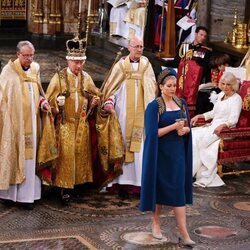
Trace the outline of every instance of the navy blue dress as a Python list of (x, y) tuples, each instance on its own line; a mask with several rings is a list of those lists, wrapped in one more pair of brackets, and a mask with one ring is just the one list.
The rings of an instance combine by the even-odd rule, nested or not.
[[(177, 132), (178, 131), (174, 130), (169, 133), (159, 138), (158, 139), (158, 158), (157, 162), (158, 168), (157, 168), (156, 191), (156, 203), (161, 204), (175, 206), (183, 206), (186, 204), (185, 193), (185, 149), (184, 140), (182, 136), (178, 136)], [(175, 111), (164, 111), (163, 114), (159, 117), (159, 121), (158, 126), (160, 128), (174, 124), (176, 119), (180, 118), (180, 110)]]
[[(159, 117), (159, 107), (158, 103), (155, 99), (147, 107), (145, 114), (145, 134), (146, 136), (144, 146), (142, 171), (142, 175), (140, 207), (140, 211), (155, 211), (155, 205), (158, 204), (174, 206), (185, 206), (185, 204), (192, 204), (192, 141), (191, 132), (183, 136), (178, 136), (177, 131), (175, 130), (159, 138), (158, 135), (158, 129), (172, 124), (180, 117), (180, 110), (172, 111), (163, 111)], [(189, 124), (190, 124), (189, 113), (185, 113)], [(184, 105), (187, 111), (186, 102)]]

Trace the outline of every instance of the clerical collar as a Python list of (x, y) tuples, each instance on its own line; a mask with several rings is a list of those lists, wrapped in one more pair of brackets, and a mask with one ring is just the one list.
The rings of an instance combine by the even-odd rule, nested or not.
[(135, 61), (131, 59), (130, 58), (130, 63), (139, 63), (140, 59), (139, 59), (136, 61)]
[(22, 68), (24, 71), (28, 71), (30, 67), (31, 66), (26, 67), (22, 66)]
[(202, 47), (202, 44), (200, 43), (196, 44), (193, 44), (195, 45), (193, 46), (198, 48)]

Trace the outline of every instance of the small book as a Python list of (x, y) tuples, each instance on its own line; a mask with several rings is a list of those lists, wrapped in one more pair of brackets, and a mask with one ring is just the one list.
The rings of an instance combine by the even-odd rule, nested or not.
[(188, 17), (189, 16), (185, 16), (181, 18), (176, 24), (181, 28), (184, 30), (187, 30), (194, 25), (195, 25), (195, 20)]

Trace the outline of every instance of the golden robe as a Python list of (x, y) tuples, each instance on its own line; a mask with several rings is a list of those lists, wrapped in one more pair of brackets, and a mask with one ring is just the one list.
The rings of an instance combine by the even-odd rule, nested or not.
[[(126, 116), (126, 158), (126, 162), (130, 162), (133, 161), (133, 156), (130, 155), (134, 152), (140, 151), (140, 147), (142, 142), (143, 131), (144, 125), (144, 112), (149, 102), (155, 98), (157, 90), (157, 86), (154, 73), (151, 65), (146, 57), (142, 56), (138, 65), (138, 69), (133, 71), (133, 69), (128, 56), (127, 56), (116, 63), (103, 89), (104, 100), (112, 96), (124, 83), (126, 86), (127, 98), (127, 108), (125, 112)], [(138, 88), (137, 95), (135, 92), (137, 87)]]
[[(87, 115), (90, 109), (90, 104), (93, 96), (100, 96), (100, 93), (89, 74), (83, 71), (77, 76), (70, 72), (70, 70), (66, 68), (59, 72), (60, 77), (60, 81), (57, 73), (53, 76), (47, 90), (46, 95), (52, 109), (52, 112), (55, 116), (56, 135), (57, 139), (59, 157), (56, 161), (55, 166), (55, 175), (52, 184), (62, 188), (72, 188), (77, 184), (81, 184), (93, 181), (92, 164), (91, 146), (89, 124), (87, 119)], [(56, 99), (62, 93), (65, 97), (65, 104), (63, 107), (63, 111), (60, 112)]]
[(28, 85), (26, 82), (32, 84), (34, 91), (34, 101), (36, 110), (37, 124), (37, 128), (36, 132), (37, 136), (37, 141), (39, 140), (40, 114), (39, 102), (41, 86), (40, 84), (39, 65), (33, 61), (30, 67), (30, 73), (26, 74), (22, 69), (18, 58), (14, 62), (10, 61), (8, 63), (3, 69), (0, 76), (0, 160), (0, 190), (8, 190), (9, 185), (22, 183), (25, 179), (25, 159), (31, 159), (33, 154), (33, 150), (37, 150), (37, 145), (32, 145), (32, 141), (31, 137), (33, 132), (31, 126), (31, 116), (30, 99), (27, 95), (28, 91)]

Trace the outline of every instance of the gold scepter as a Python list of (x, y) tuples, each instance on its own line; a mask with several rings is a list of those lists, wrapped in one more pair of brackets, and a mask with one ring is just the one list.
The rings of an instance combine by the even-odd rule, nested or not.
[(122, 51), (124, 48), (125, 47), (121, 47), (119, 51), (118, 50), (117, 55), (109, 71), (104, 80), (100, 89), (100, 91), (102, 91), (105, 85), (107, 80), (111, 73), (114, 66), (118, 61), (121, 57), (122, 55)]
[[(60, 96), (63, 96), (62, 91), (62, 87), (60, 74), (60, 70), (61, 68), (59, 64), (57, 62), (56, 65), (56, 71), (58, 76), (59, 82)], [(61, 119), (62, 124), (65, 124), (65, 114), (64, 107), (59, 105), (58, 104), (59, 109), (59, 113), (60, 113), (62, 118)]]

